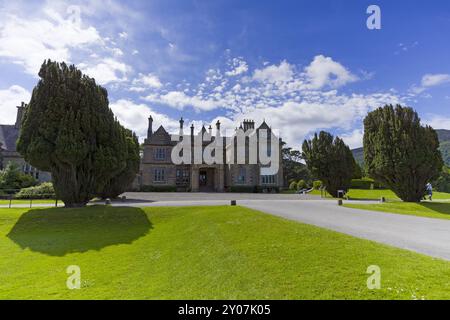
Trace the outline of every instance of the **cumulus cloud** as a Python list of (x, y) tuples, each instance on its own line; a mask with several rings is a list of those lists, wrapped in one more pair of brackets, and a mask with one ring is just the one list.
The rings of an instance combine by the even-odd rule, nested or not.
[(354, 75), (343, 66), (339, 63), (334, 61), (332, 58), (323, 56), (324, 55), (317, 55), (314, 59), (309, 66), (305, 68), (306, 73), (309, 79), (311, 88), (315, 89), (319, 89), (328, 86), (336, 88), (355, 81), (358, 80), (358, 77)]
[(450, 75), (448, 74), (427, 74), (423, 76), (421, 83), (423, 87), (431, 87), (440, 85), (446, 83), (450, 82)]
[(0, 25), (0, 56), (8, 58), (14, 63), (22, 65), (27, 73), (37, 76), (39, 68), (45, 59), (49, 59), (60, 61), (71, 61), (71, 49), (75, 49), (80, 48), (101, 42), (102, 40), (97, 30), (91, 26), (84, 28), (79, 24), (69, 19), (65, 19), (58, 13), (50, 9), (44, 10), (45, 18), (19, 17), (15, 15), (11, 15), (1, 14), (2, 22)]
[(355, 130), (339, 135), (350, 148), (353, 149), (358, 148), (363, 146), (363, 138), (364, 134), (363, 129), (355, 129)]
[(107, 59), (102, 59), (97, 63), (90, 64), (82, 63), (77, 66), (87, 75), (93, 78), (95, 78), (98, 83), (104, 85), (108, 84), (112, 82), (122, 82), (127, 80), (127, 75), (131, 70), (128, 65), (117, 60), (112, 58), (105, 58)]
[(198, 111), (209, 111), (215, 109), (220, 106), (221, 102), (211, 99), (204, 99), (198, 96), (187, 96), (184, 92), (180, 91), (172, 91), (165, 94), (160, 95), (152, 94), (145, 97), (143, 99), (149, 102), (164, 104), (177, 109), (183, 109), (187, 106), (191, 106)]
[(162, 87), (162, 84), (159, 78), (155, 75), (150, 73), (151, 74), (144, 74), (140, 73), (137, 78), (133, 80), (133, 84), (134, 86), (131, 91), (134, 91), (141, 92), (148, 88), (155, 88), (157, 89)]
[(231, 63), (232, 69), (232, 70), (225, 72), (225, 76), (226, 75), (230, 77), (240, 75), (247, 72), (248, 70), (248, 66), (246, 62), (243, 59), (239, 58), (234, 58)]
[(441, 115), (432, 114), (427, 116), (427, 118), (422, 122), (424, 123), (428, 125), (429, 125), (435, 129), (446, 129), (450, 130), (450, 117), (441, 116)]
[(270, 83), (278, 83), (291, 81), (294, 75), (293, 66), (286, 61), (282, 61), (279, 65), (271, 65), (264, 68), (255, 70), (253, 75), (253, 79), (262, 82), (266, 81)]
[(422, 93), (428, 89), (434, 87), (442, 85), (450, 82), (450, 74), (426, 74), (422, 77), (421, 81), (421, 85), (417, 85), (415, 84), (411, 86), (410, 91), (413, 95), (417, 95)]
[(28, 103), (31, 97), (31, 95), (29, 91), (22, 87), (17, 85), (14, 85), (10, 87), (2, 90), (0, 90), (0, 124), (14, 124), (16, 119), (16, 106), (20, 106), (22, 102)]
[(146, 137), (148, 126), (148, 117), (151, 115), (153, 119), (153, 130), (156, 130), (161, 124), (170, 132), (176, 133), (179, 126), (178, 120), (173, 119), (164, 114), (157, 112), (145, 104), (139, 104), (127, 99), (121, 99), (109, 104), (112, 110), (122, 125), (132, 130), (139, 136), (141, 141)]

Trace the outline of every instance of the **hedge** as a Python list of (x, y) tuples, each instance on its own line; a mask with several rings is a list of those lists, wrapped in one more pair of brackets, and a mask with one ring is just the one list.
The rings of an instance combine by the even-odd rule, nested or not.
[(379, 183), (375, 182), (373, 179), (369, 178), (363, 178), (361, 179), (353, 179), (351, 182), (351, 188), (354, 189), (364, 189), (369, 190), (373, 188), (376, 189), (383, 189), (383, 186)]
[(280, 190), (279, 187), (275, 186), (231, 186), (228, 188), (228, 192), (235, 193), (255, 193), (274, 192), (279, 193)]
[(47, 183), (43, 183), (37, 186), (26, 188), (22, 188), (15, 196), (16, 199), (54, 199), (55, 197), (55, 192), (52, 183), (48, 182)]
[(140, 191), (143, 192), (175, 192), (177, 191), (177, 187), (175, 186), (157, 186), (145, 185), (147, 186), (142, 186)]

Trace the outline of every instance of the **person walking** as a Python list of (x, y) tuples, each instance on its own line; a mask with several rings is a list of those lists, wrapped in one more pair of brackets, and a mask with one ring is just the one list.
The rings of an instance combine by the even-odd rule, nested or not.
[(429, 200), (432, 201), (432, 189), (433, 191), (431, 183), (427, 183), (426, 188), (427, 193), (429, 197)]

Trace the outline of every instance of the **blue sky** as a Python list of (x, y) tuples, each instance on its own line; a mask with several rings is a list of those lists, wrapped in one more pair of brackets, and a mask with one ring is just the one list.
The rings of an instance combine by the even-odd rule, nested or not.
[[(0, 123), (13, 123), (15, 116), (15, 108), (22, 100), (27, 101), (37, 80), (37, 71), (44, 58), (73, 63), (108, 89), (111, 107), (123, 124), (136, 131), (141, 137), (145, 136), (148, 115), (152, 114), (156, 126), (163, 124), (171, 131), (176, 130), (180, 116), (198, 127), (220, 119), (225, 129), (233, 129), (244, 119), (251, 118), (259, 122), (266, 119), (293, 148), (299, 148), (303, 139), (318, 130), (324, 129), (340, 135), (353, 147), (361, 146), (362, 120), (367, 112), (386, 103), (401, 103), (416, 108), (424, 122), (436, 128), (450, 128), (450, 43), (447, 38), (450, 28), (450, 3), (446, 1), (374, 1), (352, 0), (280, 1), (183, 0), (145, 1), (110, 1), (0, 1)], [(366, 26), (367, 6), (377, 4), (381, 10), (381, 30), (369, 30)]]

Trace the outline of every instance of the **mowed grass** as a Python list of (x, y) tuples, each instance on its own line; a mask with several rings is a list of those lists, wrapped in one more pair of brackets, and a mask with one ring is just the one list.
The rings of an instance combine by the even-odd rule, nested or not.
[[(360, 200), (380, 200), (382, 196), (388, 201), (401, 201), (395, 194), (394, 192), (388, 189), (376, 189), (372, 190), (366, 189), (350, 189), (347, 195), (348, 195), (349, 199)], [(433, 192), (433, 200), (450, 200), (450, 193), (437, 192)], [(313, 190), (311, 194), (317, 195), (321, 195), (320, 190)], [(332, 198), (327, 192), (326, 197)]]
[[(36, 200), (32, 200), (32, 204), (55, 204), (55, 200), (45, 199), (34, 199)], [(12, 205), (21, 204), (21, 205), (26, 204), (30, 204), (30, 200), (22, 199), (12, 199), (11, 203)], [(0, 200), (0, 205), (9, 205), (10, 201), (11, 200), (2, 200), (4, 199)], [(63, 203), (60, 201), (58, 201), (58, 204), (60, 205)]]
[[(450, 262), (441, 260), (283, 219), (241, 207), (224, 207), (128, 208), (96, 206), (82, 209), (0, 209), (0, 298), (5, 299), (425, 299), (450, 299)], [(81, 269), (81, 290), (69, 290), (66, 286), (66, 267), (77, 264)], [(368, 290), (366, 283), (369, 274), (365, 274), (370, 265), (378, 265), (381, 269), (381, 290)]]
[(450, 219), (450, 203), (441, 202), (430, 202), (426, 202), (416, 203), (396, 202), (392, 202), (376, 204), (346, 204), (343, 206), (351, 208), (385, 212), (409, 215), (419, 216), (424, 217), (444, 219)]

